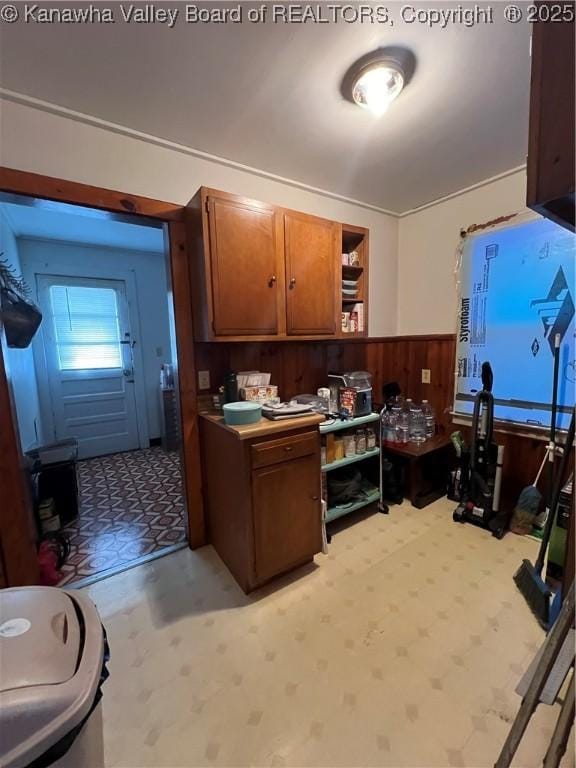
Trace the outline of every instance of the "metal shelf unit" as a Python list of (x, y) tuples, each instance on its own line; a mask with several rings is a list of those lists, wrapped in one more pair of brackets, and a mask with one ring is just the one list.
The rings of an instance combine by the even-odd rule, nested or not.
[[(327, 523), (376, 502), (380, 500), (380, 488), (371, 493), (365, 494), (356, 501), (346, 505), (329, 507), (326, 516)], [(369, 415), (350, 419), (345, 421), (337, 420), (321, 424), (319, 428), (321, 435), (338, 431), (351, 429), (377, 422), (380, 418), (379, 414), (374, 413)], [(362, 454), (358, 454), (352, 457), (347, 457), (321, 466), (322, 472), (327, 472), (380, 455), (380, 448), (378, 447)]]

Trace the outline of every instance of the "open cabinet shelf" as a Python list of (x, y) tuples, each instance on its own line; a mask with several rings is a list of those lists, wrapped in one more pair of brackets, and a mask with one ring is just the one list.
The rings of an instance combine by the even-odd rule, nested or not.
[[(342, 260), (341, 269), (342, 289), (341, 302), (342, 320), (339, 331), (339, 337), (345, 338), (363, 337), (367, 335), (368, 321), (368, 230), (350, 225), (342, 225)], [(344, 262), (345, 258), (353, 252), (356, 263), (350, 264)], [(343, 291), (354, 291), (354, 295), (348, 295)]]
[(358, 279), (362, 275), (363, 271), (363, 267), (354, 265), (346, 265), (342, 264), (342, 275), (343, 279)]

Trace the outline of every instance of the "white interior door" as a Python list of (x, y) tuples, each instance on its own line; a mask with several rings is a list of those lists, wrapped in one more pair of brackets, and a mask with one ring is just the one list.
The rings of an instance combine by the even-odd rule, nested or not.
[(140, 448), (134, 379), (133, 348), (125, 281), (116, 280), (38, 275), (38, 295), (44, 318), (42, 329), (49, 393), (56, 440), (72, 437), (78, 439), (80, 459)]

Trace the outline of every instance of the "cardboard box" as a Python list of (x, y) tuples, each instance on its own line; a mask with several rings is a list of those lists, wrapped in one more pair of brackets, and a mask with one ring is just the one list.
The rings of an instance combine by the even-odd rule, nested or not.
[(265, 402), (270, 399), (278, 397), (278, 387), (275, 385), (271, 385), (267, 386), (250, 386), (244, 387), (239, 390), (240, 399), (242, 400), (260, 402)]

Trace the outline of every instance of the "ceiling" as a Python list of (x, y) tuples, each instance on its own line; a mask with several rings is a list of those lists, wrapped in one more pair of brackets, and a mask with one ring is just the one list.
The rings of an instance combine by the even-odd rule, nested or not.
[(128, 250), (164, 254), (163, 230), (161, 225), (152, 226), (126, 223), (113, 215), (105, 212), (59, 203), (43, 201), (29, 201), (32, 204), (2, 203), (0, 198), (0, 209), (5, 215), (15, 236), (46, 240), (53, 240)]
[[(494, 3), (494, 23), (469, 26), (450, 22), (445, 28), (401, 22), (399, 2), (388, 4), (394, 24), (304, 23), (195, 24), (184, 21), (184, 3), (165, 4), (181, 10), (174, 28), (159, 24), (123, 23), (119, 4), (104, 2), (96, 7), (115, 7), (115, 24), (63, 24), (19, 23), (2, 25), (1, 86), (9, 89), (256, 168), (396, 212), (406, 211), (524, 164), (527, 145), (530, 64), (528, 23), (506, 23), (500, 3)], [(409, 46), (418, 63), (412, 81), (383, 117), (377, 118), (344, 100), (339, 89), (344, 73), (356, 59), (380, 46)], [(436, 3), (433, 8), (455, 8), (455, 3)], [(244, 14), (252, 7), (262, 3), (243, 3)]]

